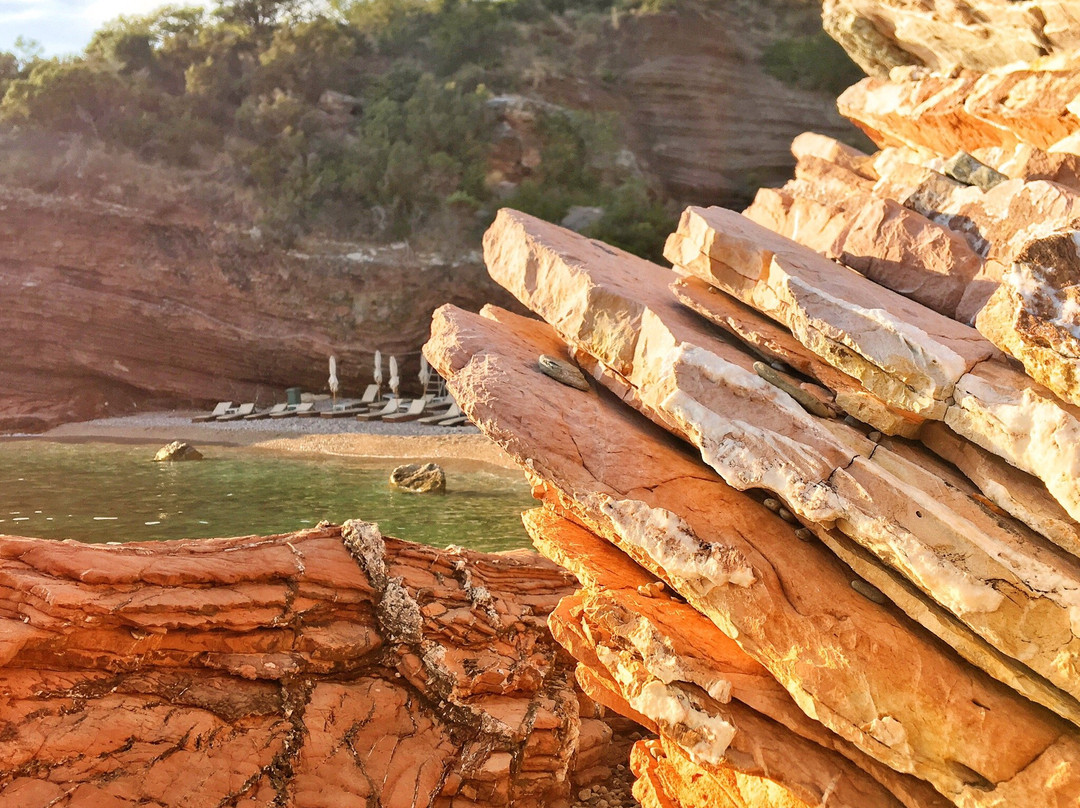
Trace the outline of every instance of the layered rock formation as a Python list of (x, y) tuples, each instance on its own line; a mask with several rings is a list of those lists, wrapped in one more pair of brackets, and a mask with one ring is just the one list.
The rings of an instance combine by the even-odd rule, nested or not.
[(102, 806), (324, 806), (332, 804), (403, 806), (569, 805), (571, 793), (611, 775), (606, 765), (612, 737), (601, 708), (574, 686), (571, 662), (555, 647), (543, 622), (573, 580), (553, 565), (524, 553), (493, 555), (459, 550), (438, 550), (382, 536), (374, 525), (354, 522), (279, 536), (107, 546), (0, 537), (0, 690), (5, 707), (0, 718), (0, 800), (5, 806), (95, 808)]
[(431, 311), (449, 299), (474, 309), (499, 290), (485, 279), (476, 257), (418, 256), (406, 247), (351, 248), (338, 254), (300, 254), (260, 245), (182, 210), (155, 216), (136, 210), (64, 197), (5, 191), (0, 197), (0, 295), (4, 301), (4, 327), (0, 333), (0, 431), (38, 431), (54, 424), (149, 407), (222, 400), (274, 402), (288, 386), (325, 389), (327, 356), (336, 355), (343, 389), (356, 390), (370, 382), (374, 350), (403, 359), (403, 374), (412, 377)]
[(824, 27), (870, 75), (886, 75), (891, 67), (914, 64), (945, 71), (957, 66), (979, 70), (1020, 62), (1028, 62), (1050, 54), (1071, 55), (1080, 45), (1080, 7), (1068, 0), (981, 0), (974, 2), (946, 0), (824, 0), (823, 9)]
[(580, 99), (589, 108), (611, 105), (626, 121), (628, 140), (638, 160), (674, 200), (685, 202), (722, 201), (726, 204), (743, 204), (759, 186), (781, 182), (791, 173), (791, 158), (786, 146), (794, 136), (810, 127), (837, 137), (852, 137), (847, 122), (836, 114), (828, 92), (806, 89), (771, 76), (761, 63), (769, 47), (813, 32), (815, 4), (798, 0), (760, 0), (754, 3), (680, 3), (660, 14), (628, 14), (600, 43), (592, 63), (616, 74), (617, 82), (588, 88), (589, 97)]
[[(502, 211), (484, 239), (490, 275), (544, 322), (488, 307), (478, 317), (449, 307), (437, 311), (426, 353), (471, 418), (526, 469), (545, 508), (525, 516), (537, 549), (573, 572), (582, 588), (550, 615), (551, 632), (578, 659), (577, 680), (590, 696), (658, 734), (633, 749), (636, 795), (647, 806), (1068, 806), (1080, 800), (1080, 502), (1074, 362), (1080, 312), (1073, 303), (1077, 255), (1071, 161), (1044, 149), (1074, 131), (1063, 103), (1064, 76), (1034, 73), (1034, 83), (961, 75), (980, 91), (965, 100), (955, 78), (909, 73), (890, 84), (869, 80), (845, 94), (844, 107), (883, 147), (873, 156), (813, 134), (795, 140), (796, 178), (780, 189), (762, 191), (744, 216), (721, 208), (688, 208), (665, 250), (674, 272), (518, 212)], [(576, 362), (592, 381), (586, 390), (545, 373), (541, 361)]]

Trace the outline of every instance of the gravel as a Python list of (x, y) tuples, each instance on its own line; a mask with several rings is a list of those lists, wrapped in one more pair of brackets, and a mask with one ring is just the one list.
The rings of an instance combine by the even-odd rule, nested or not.
[(477, 427), (469, 425), (458, 427), (443, 427), (412, 422), (388, 423), (377, 421), (361, 422), (353, 418), (309, 418), (293, 417), (277, 419), (241, 420), (193, 424), (191, 419), (203, 413), (199, 411), (181, 412), (148, 413), (69, 424), (58, 428), (48, 434), (79, 433), (93, 433), (102, 428), (113, 430), (184, 432), (196, 428), (210, 435), (217, 434), (224, 440), (229, 440), (231, 436), (250, 434), (265, 437), (269, 435), (280, 436), (327, 434), (357, 434), (411, 436), (429, 436), (478, 433)]

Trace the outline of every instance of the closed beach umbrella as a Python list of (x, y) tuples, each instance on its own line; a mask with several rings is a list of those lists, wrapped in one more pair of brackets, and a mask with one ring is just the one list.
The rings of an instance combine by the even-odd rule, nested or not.
[(391, 356), (389, 362), (389, 371), (390, 375), (389, 384), (391, 389), (396, 396), (399, 390), (400, 382), (397, 359), (393, 356)]
[(336, 373), (337, 369), (336, 357), (332, 355), (329, 358), (329, 378), (328, 383), (335, 405), (336, 403), (336, 398), (339, 388), (339, 380)]
[(421, 353), (420, 364), (419, 380), (425, 394), (430, 377), (430, 367), (425, 357)]
[(383, 382), (382, 361), (381, 352), (376, 350), (374, 357), (374, 364), (373, 381), (379, 388), (381, 391), (381, 386)]

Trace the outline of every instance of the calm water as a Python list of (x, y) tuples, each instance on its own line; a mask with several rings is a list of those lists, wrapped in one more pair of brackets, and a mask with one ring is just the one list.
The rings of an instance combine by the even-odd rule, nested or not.
[(324, 519), (339, 523), (351, 517), (376, 522), (385, 534), (438, 546), (458, 544), (481, 550), (499, 550), (530, 546), (519, 517), (522, 511), (535, 505), (522, 474), (508, 471), (448, 471), (446, 495), (411, 495), (391, 490), (386, 481), (396, 462), (332, 458), (290, 458), (224, 447), (199, 447), (207, 459), (200, 462), (151, 463), (156, 446), (54, 443), (29, 440), (0, 442), (0, 533), (49, 538), (67, 538), (90, 542), (151, 540), (280, 533), (313, 526)]

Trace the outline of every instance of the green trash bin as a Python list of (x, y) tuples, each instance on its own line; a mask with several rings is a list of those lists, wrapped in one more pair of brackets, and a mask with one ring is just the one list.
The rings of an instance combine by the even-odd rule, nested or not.
[(287, 402), (289, 405), (294, 406), (301, 404), (302, 400), (302, 388), (296, 387), (291, 387), (286, 390)]

